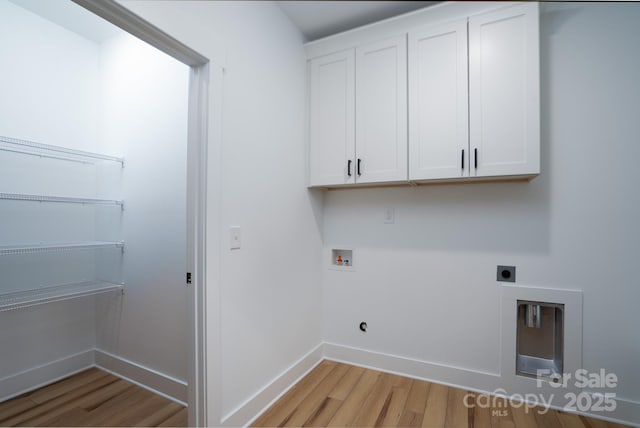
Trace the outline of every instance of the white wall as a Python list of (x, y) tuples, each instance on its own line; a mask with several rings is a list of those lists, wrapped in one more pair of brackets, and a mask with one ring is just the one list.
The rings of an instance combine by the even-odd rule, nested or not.
[[(95, 150), (98, 135), (97, 94), (99, 56), (97, 45), (14, 5), (5, 0), (0, 2), (0, 56), (2, 63), (0, 88), (0, 135), (87, 150)], [(15, 392), (14, 383), (3, 381), (15, 374), (83, 352), (95, 346), (94, 314), (90, 298), (78, 301), (60, 303), (0, 313), (0, 398)], [(13, 201), (0, 201), (0, 245), (25, 244), (95, 240), (95, 220), (93, 207)], [(0, 192), (96, 197), (96, 171), (94, 166), (0, 151)], [(6, 292), (95, 279), (94, 253), (90, 252), (0, 257), (0, 292)]]
[(10, 136), (18, 134), (24, 139), (30, 139), (45, 143), (87, 150), (95, 149), (98, 123), (97, 105), (94, 101), (98, 92), (97, 81), (98, 52), (96, 44), (19, 7), (8, 1), (4, 0), (0, 3), (2, 22), (0, 33), (0, 54), (3, 59), (2, 87), (3, 95), (0, 101), (2, 134)]
[[(207, 228), (219, 228), (221, 240), (208, 245), (220, 247), (220, 283), (207, 283), (207, 292), (213, 296), (218, 290), (221, 313), (214, 305), (208, 308), (207, 318), (221, 317), (221, 340), (219, 346), (210, 344), (214, 352), (221, 352), (221, 366), (217, 366), (212, 354), (209, 370), (222, 372), (221, 385), (209, 385), (221, 392), (223, 419), (321, 342), (320, 313), (321, 292), (320, 275), (321, 243), (317, 208), (320, 196), (308, 193), (304, 186), (306, 170), (304, 135), (305, 101), (305, 59), (301, 36), (276, 5), (270, 2), (243, 2), (123, 1), (124, 5), (219, 64), (224, 63), (223, 93), (213, 94), (210, 103), (216, 102), (215, 97), (223, 96), (222, 149), (220, 163), (222, 170), (210, 164), (209, 177), (219, 177), (220, 182), (210, 181), (215, 188), (213, 196), (221, 200), (220, 225), (210, 221)], [(229, 252), (229, 226), (240, 226), (242, 230), (242, 249)], [(213, 408), (218, 406), (217, 397), (210, 396)], [(210, 123), (210, 133), (220, 132)], [(219, 214), (210, 212), (210, 219)]]
[[(185, 284), (186, 260), (186, 176), (187, 120), (189, 67), (129, 35), (123, 34), (104, 43), (101, 47), (101, 144), (105, 151), (125, 157), (125, 167), (122, 172), (122, 196), (126, 205), (121, 217), (101, 216), (97, 227), (104, 239), (124, 240), (126, 244), (122, 270), (125, 292), (121, 302), (102, 298), (99, 307), (97, 348), (182, 381), (186, 381), (188, 374), (188, 339), (187, 290)], [(108, 265), (102, 273), (108, 275)]]
[[(355, 273), (324, 270), (324, 339), (329, 342), (488, 373), (500, 373), (500, 292), (496, 277), (496, 264), (517, 265), (517, 284), (583, 290), (583, 367), (594, 372), (602, 368), (617, 374), (620, 380), (617, 397), (640, 402), (640, 373), (636, 367), (640, 352), (635, 312), (640, 296), (635, 266), (640, 255), (640, 201), (635, 170), (640, 153), (637, 102), (640, 98), (637, 74), (640, 64), (635, 44), (640, 38), (640, 4), (548, 4), (541, 15), (541, 71), (542, 175), (528, 183), (434, 185), (425, 187), (330, 191), (325, 196), (324, 215), (325, 264), (329, 262), (327, 252), (336, 245), (354, 246)], [(382, 224), (386, 207), (395, 207), (395, 224)], [(357, 329), (360, 321), (367, 320), (369, 329), (365, 335)]]
[[(324, 223), (311, 207), (320, 198), (304, 190), (303, 122), (304, 67), (300, 38), (279, 11), (270, 3), (123, 1), (126, 6), (206, 55), (226, 47), (227, 55), (211, 59), (227, 65), (224, 78), (223, 149), (220, 194), (223, 206), (219, 228), (221, 239), (222, 370), (223, 414), (228, 414), (321, 339), (317, 324), (319, 291), (316, 281), (319, 271), (318, 235), (323, 226), (326, 250), (336, 243), (355, 246), (356, 273), (322, 270), (324, 277), (324, 337), (325, 341), (491, 373), (499, 371), (500, 333), (500, 293), (494, 277), (496, 264), (516, 264), (519, 284), (584, 290), (584, 366), (592, 371), (601, 367), (616, 372), (621, 380), (617, 393), (622, 399), (639, 400), (638, 373), (632, 365), (640, 352), (631, 308), (639, 298), (632, 267), (639, 253), (637, 230), (634, 226), (640, 207), (632, 173), (640, 147), (632, 142), (637, 133), (634, 105), (638, 97), (632, 41), (637, 38), (638, 5), (562, 4), (550, 6), (542, 16), (542, 175), (531, 182), (334, 191), (325, 194)], [(243, 249), (233, 253), (225, 249), (230, 225), (242, 226)], [(387, 206), (396, 208), (396, 224), (383, 225), (383, 211)], [(366, 319), (370, 328), (364, 336), (357, 330), (358, 321)]]

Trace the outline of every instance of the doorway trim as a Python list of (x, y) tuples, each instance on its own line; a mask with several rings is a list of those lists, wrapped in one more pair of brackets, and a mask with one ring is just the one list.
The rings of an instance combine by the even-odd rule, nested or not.
[(188, 426), (207, 426), (210, 416), (214, 421), (220, 419), (207, 413), (217, 413), (215, 406), (208, 412), (207, 399), (207, 376), (215, 373), (207, 374), (207, 322), (205, 309), (207, 301), (206, 289), (207, 197), (207, 188), (209, 93), (210, 60), (206, 57), (140, 17), (114, 0), (71, 0), (75, 3), (190, 67), (190, 77), (188, 117), (187, 168), (187, 271), (192, 273), (192, 282), (188, 287), (189, 346), (188, 403)]

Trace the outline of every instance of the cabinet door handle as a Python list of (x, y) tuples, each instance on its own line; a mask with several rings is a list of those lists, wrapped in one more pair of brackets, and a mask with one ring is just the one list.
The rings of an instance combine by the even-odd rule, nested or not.
[(357, 160), (357, 175), (360, 176), (361, 176), (361, 160), (359, 157)]
[(464, 157), (465, 151), (466, 150), (462, 149), (461, 160), (461, 168), (463, 171), (465, 167), (464, 162)]
[(351, 166), (352, 160), (349, 159), (348, 162), (348, 169), (347, 174), (350, 178), (352, 176), (351, 171)]
[(476, 148), (474, 148), (474, 168), (477, 169), (478, 165), (478, 149)]

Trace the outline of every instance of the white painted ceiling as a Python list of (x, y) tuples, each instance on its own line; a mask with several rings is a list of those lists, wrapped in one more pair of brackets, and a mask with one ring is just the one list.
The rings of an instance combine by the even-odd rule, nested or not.
[(99, 43), (122, 32), (123, 31), (113, 25), (69, 0), (8, 0), (13, 3), (52, 22), (94, 42)]
[[(314, 40), (398, 15), (433, 5), (440, 1), (341, 1), (331, 0), (319, 1), (296, 0), (292, 1), (276, 1), (284, 12), (299, 29), (308, 41)], [(13, 3), (84, 37), (99, 43), (119, 33), (119, 29), (69, 0), (9, 0)]]
[(307, 41), (311, 41), (371, 23), (439, 3), (439, 1), (333, 1), (277, 1), (279, 6), (304, 35)]

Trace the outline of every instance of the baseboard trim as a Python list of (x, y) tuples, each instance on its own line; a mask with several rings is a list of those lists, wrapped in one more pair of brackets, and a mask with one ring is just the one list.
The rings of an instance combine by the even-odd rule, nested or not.
[(640, 427), (640, 402), (635, 401), (618, 397), (616, 399), (616, 410), (607, 414), (590, 412), (580, 413), (585, 415), (618, 423), (631, 425), (635, 427)]
[[(498, 389), (504, 390), (502, 384), (502, 377), (498, 374), (478, 371), (452, 366), (431, 363), (423, 361), (330, 343), (323, 343), (323, 350), (325, 359), (418, 379), (481, 393), (493, 394)], [(586, 412), (578, 411), (574, 413), (608, 421), (640, 427), (640, 403), (638, 402), (618, 397), (616, 401), (617, 406), (615, 411), (604, 414), (600, 412)], [(551, 405), (552, 409), (565, 411), (560, 407)]]
[(0, 403), (33, 390), (46, 386), (90, 368), (96, 367), (185, 406), (188, 400), (187, 383), (136, 363), (101, 350), (91, 349), (0, 379)]
[(500, 374), (485, 372), (452, 366), (427, 362), (394, 355), (381, 353), (332, 343), (324, 343), (324, 355), (326, 359), (399, 375), (437, 383), (453, 387), (481, 392), (485, 392), (489, 389), (495, 389), (499, 388)]
[(0, 379), (0, 402), (2, 402), (38, 388), (43, 387), (77, 373), (93, 367), (95, 362), (95, 354), (93, 349), (90, 349), (28, 370)]
[(112, 354), (102, 350), (95, 349), (95, 365), (99, 368), (135, 384), (143, 388), (176, 402), (187, 407), (188, 397), (188, 383), (121, 357)]
[[(279, 399), (294, 385), (325, 359), (373, 369), (459, 388), (490, 394), (501, 387), (501, 377), (497, 374), (432, 363), (330, 343), (321, 343), (306, 354), (245, 402), (222, 419), (221, 424), (225, 426), (247, 426)], [(92, 367), (97, 367), (183, 405), (187, 406), (187, 383), (136, 363), (101, 350), (91, 349), (0, 379), (0, 403), (35, 389), (45, 386)], [(592, 412), (575, 412), (591, 417), (640, 427), (640, 402), (618, 397), (616, 401), (617, 407), (615, 411), (607, 414)], [(551, 407), (560, 410), (556, 405)]]
[(221, 422), (222, 426), (237, 427), (242, 427), (250, 425), (254, 420), (271, 406), (275, 402), (280, 398), (294, 385), (305, 376), (323, 360), (323, 344), (319, 344), (287, 369), (275, 378), (259, 391), (246, 401), (228, 414), (224, 416)]

